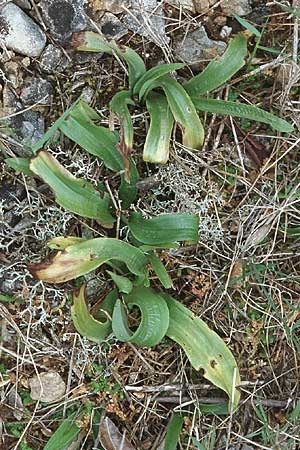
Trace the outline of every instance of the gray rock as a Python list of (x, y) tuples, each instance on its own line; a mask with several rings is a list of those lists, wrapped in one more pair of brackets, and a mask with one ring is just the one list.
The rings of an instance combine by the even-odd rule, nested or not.
[(43, 19), (48, 27), (52, 36), (60, 42), (64, 43), (71, 37), (72, 33), (84, 30), (86, 26), (86, 20), (84, 12), (84, 8), (85, 0), (41, 0), (40, 5), (42, 11)]
[(25, 105), (33, 105), (37, 103), (41, 105), (46, 105), (50, 103), (52, 99), (53, 89), (52, 84), (48, 81), (41, 78), (31, 78), (25, 82), (25, 85), (22, 90), (20, 97), (22, 101)]
[(101, 30), (105, 37), (110, 40), (112, 39), (117, 40), (119, 39), (128, 33), (128, 30), (116, 16), (108, 12), (106, 12), (102, 17), (100, 23)]
[(200, 28), (190, 33), (183, 39), (175, 43), (175, 52), (176, 56), (186, 63), (189, 64), (195, 64), (199, 62), (204, 59), (213, 59), (214, 57), (223, 53), (226, 47), (225, 43), (221, 41), (214, 41), (209, 38), (204, 27), (200, 25)]
[(70, 64), (70, 62), (61, 49), (56, 47), (50, 43), (44, 51), (41, 56), (40, 60), (41, 68), (44, 72), (48, 73), (57, 72), (62, 73)]
[(123, 23), (131, 30), (135, 33), (143, 35), (160, 47), (164, 47), (168, 44), (169, 40), (166, 34), (165, 27), (164, 15), (161, 3), (156, 0), (131, 0), (130, 13), (125, 14), (123, 18)]
[[(37, 111), (28, 110), (23, 113), (12, 118), (11, 123), (11, 127), (14, 129), (19, 140), (24, 146), (31, 146), (37, 143), (40, 138), (44, 135), (45, 129), (45, 124), (43, 115)], [(23, 154), (18, 156), (29, 156), (25, 147)]]
[(223, 0), (223, 2), (221, 2), (221, 8), (224, 14), (229, 15), (229, 16), (235, 14), (242, 16), (249, 14), (252, 10), (251, 8), (248, 0)]
[(46, 43), (46, 36), (37, 24), (16, 5), (12, 3), (9, 3), (3, 7), (0, 13), (0, 39), (6, 47), (26, 56), (35, 57), (39, 56), (44, 48)]
[(82, 100), (88, 104), (91, 104), (95, 94), (94, 88), (93, 90), (90, 86), (85, 86), (82, 91), (80, 96)]

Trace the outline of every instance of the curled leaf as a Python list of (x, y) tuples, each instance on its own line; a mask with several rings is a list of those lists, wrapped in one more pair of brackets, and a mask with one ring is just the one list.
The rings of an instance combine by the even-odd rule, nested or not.
[(169, 106), (176, 121), (182, 130), (183, 145), (196, 150), (201, 148), (204, 140), (204, 130), (201, 122), (194, 105), (191, 99), (184, 88), (173, 78), (166, 76), (164, 76), (159, 78), (151, 84), (148, 90), (160, 87), (164, 90)]
[(242, 68), (245, 63), (245, 58), (247, 54), (247, 36), (243, 33), (238, 33), (230, 42), (228, 47), (223, 55), (218, 59), (211, 61), (202, 72), (194, 77), (184, 85), (184, 87), (190, 96), (196, 96), (210, 92), (223, 84), (233, 76), (236, 72)]
[(163, 164), (167, 162), (169, 157), (169, 151), (171, 135), (174, 122), (174, 118), (170, 109), (168, 102), (165, 97), (160, 94), (151, 91), (147, 97), (146, 102), (150, 117), (150, 126), (147, 135), (143, 151), (143, 160), (147, 162)]
[[(102, 320), (97, 320), (89, 313), (86, 302), (86, 297), (85, 293), (86, 289), (85, 285), (82, 285), (81, 288), (73, 293), (73, 303), (71, 309), (71, 314), (74, 326), (78, 332), (86, 337), (90, 340), (97, 343), (105, 340), (112, 330), (111, 322), (106, 314), (102, 314)], [(113, 308), (118, 296), (117, 290), (110, 291), (110, 293), (102, 303), (101, 306), (110, 316), (112, 314)]]
[(102, 199), (99, 192), (88, 181), (76, 178), (68, 171), (49, 153), (45, 151), (40, 151), (38, 155), (30, 161), (30, 170), (34, 173), (42, 178), (51, 188), (55, 195), (56, 202), (67, 210), (85, 217), (97, 219), (106, 227), (112, 227), (115, 220), (109, 210), (109, 198), (106, 196)]
[(127, 439), (124, 434), (121, 434), (115, 424), (107, 416), (102, 422), (99, 429), (99, 434), (100, 442), (104, 449), (105, 450), (137, 450), (132, 445)]
[(66, 247), (62, 252), (58, 252), (56, 256), (51, 261), (34, 264), (28, 266), (31, 273), (37, 278), (43, 281), (51, 283), (61, 283), (81, 276), (112, 260), (123, 261), (130, 271), (136, 275), (145, 276), (145, 268), (147, 260), (144, 254), (138, 249), (125, 242), (110, 238), (95, 238)]
[(139, 98), (142, 99), (142, 98), (152, 82), (156, 80), (156, 79), (173, 71), (179, 70), (186, 65), (182, 63), (174, 63), (172, 64), (161, 64), (150, 69), (146, 72), (140, 78), (134, 87), (133, 94), (139, 94)]
[(118, 300), (114, 308), (112, 322), (112, 327), (116, 336), (120, 341), (131, 342), (143, 347), (150, 347), (158, 344), (165, 335), (169, 324), (169, 312), (168, 307), (164, 299), (158, 294), (152, 291), (151, 289), (142, 287), (135, 287), (129, 295), (124, 296), (125, 301), (129, 309), (136, 305), (140, 310), (141, 314), (141, 321), (135, 333), (130, 330), (122, 303)]

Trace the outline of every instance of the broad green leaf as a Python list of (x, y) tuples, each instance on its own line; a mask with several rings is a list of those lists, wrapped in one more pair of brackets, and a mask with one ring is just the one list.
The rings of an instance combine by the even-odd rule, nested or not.
[(35, 153), (39, 150), (44, 147), (44, 146), (59, 128), (61, 124), (65, 119), (77, 106), (80, 101), (80, 96), (61, 116), (58, 120), (54, 122), (54, 123), (47, 131), (42, 137), (32, 148), (33, 153)]
[(194, 77), (183, 86), (190, 96), (197, 96), (211, 91), (219, 87), (232, 77), (236, 72), (242, 68), (245, 63), (245, 58), (247, 54), (247, 38), (245, 34), (240, 33), (231, 40), (228, 47), (223, 55), (218, 59), (211, 61), (202, 72)]
[(259, 38), (261, 38), (261, 33), (258, 31), (256, 27), (255, 27), (245, 19), (241, 17), (234, 13), (233, 12), (233, 17), (246, 29)]
[(146, 103), (150, 116), (150, 126), (147, 135), (143, 151), (143, 160), (147, 162), (165, 164), (168, 160), (171, 135), (174, 123), (174, 117), (169, 107), (168, 102), (164, 96), (154, 92), (150, 92), (146, 99)]
[[(85, 294), (86, 286), (82, 284), (81, 288), (73, 293), (73, 303), (71, 309), (71, 315), (74, 326), (79, 333), (95, 343), (104, 341), (111, 332), (112, 330), (111, 321), (103, 312), (103, 317), (101, 321), (96, 319), (89, 313), (86, 302), (86, 296)], [(107, 312), (111, 316), (115, 302), (116, 302), (118, 295), (117, 291), (113, 290), (101, 305), (101, 308)]]
[(133, 285), (131, 281), (127, 278), (123, 276), (121, 276), (111, 271), (106, 270), (108, 271), (107, 272), (119, 290), (119, 291), (123, 293), (128, 294), (132, 291)]
[(130, 48), (125, 46), (120, 47), (113, 41), (109, 43), (106, 42), (101, 35), (94, 32), (84, 31), (86, 32), (74, 33), (72, 43), (74, 48), (80, 51), (101, 52), (111, 54), (115, 54), (126, 62), (128, 66), (128, 75), (130, 88), (132, 89), (137, 81), (146, 71), (144, 62), (136, 52)]
[(97, 219), (106, 227), (112, 227), (115, 220), (109, 211), (109, 200), (107, 196), (101, 199), (98, 191), (94, 188), (92, 184), (84, 180), (75, 178), (72, 174), (63, 167), (59, 163), (51, 154), (45, 151), (40, 151), (38, 155), (30, 161), (30, 170), (43, 179), (51, 188), (55, 195), (56, 202), (67, 210), (85, 217)]
[(72, 108), (67, 117), (70, 116), (77, 120), (77, 119), (91, 121), (100, 120), (100, 116), (95, 109), (94, 109), (90, 106), (84, 101), (80, 99), (77, 105), (73, 108)]
[(137, 82), (134, 87), (133, 94), (139, 94), (139, 98), (142, 99), (150, 84), (158, 78), (169, 73), (173, 71), (179, 70), (186, 65), (182, 63), (173, 63), (171, 64), (161, 64), (148, 70)]
[(139, 179), (139, 173), (132, 159), (128, 157), (129, 164), (130, 182), (126, 181), (124, 173), (121, 176), (121, 181), (120, 186), (118, 190), (118, 198), (122, 201), (121, 206), (123, 210), (129, 208), (131, 204), (135, 201), (138, 193), (137, 183)]
[(133, 105), (135, 104), (131, 97), (131, 93), (128, 91), (120, 91), (114, 95), (110, 103), (110, 107), (111, 111), (115, 113), (119, 119), (120, 125), (120, 141), (119, 145), (122, 155), (126, 158), (130, 153), (133, 146), (133, 134), (134, 134), (132, 121), (130, 113), (127, 105)]
[(173, 287), (172, 280), (169, 275), (164, 265), (157, 255), (153, 251), (149, 252), (148, 257), (153, 269), (157, 276), (159, 280), (166, 289), (169, 289)]
[(164, 447), (164, 450), (176, 450), (182, 428), (184, 422), (184, 418), (178, 415), (174, 415), (171, 419), (168, 425), (167, 430)]
[(149, 219), (144, 219), (140, 213), (132, 213), (128, 222), (128, 226), (133, 236), (140, 242), (144, 244), (155, 246), (167, 243), (170, 244), (178, 242), (185, 241), (196, 243), (198, 240), (198, 234), (199, 218), (197, 215), (181, 214), (172, 214), (162, 215)]
[(67, 137), (75, 142), (91, 154), (100, 158), (104, 163), (106, 167), (117, 172), (124, 169), (124, 164), (122, 155), (116, 146), (119, 138), (112, 132), (106, 128), (94, 124), (91, 119), (83, 115), (77, 117), (77, 112), (74, 117), (71, 113), (59, 126), (59, 128)]
[(236, 362), (231, 352), (220, 337), (206, 325), (204, 321), (198, 318), (187, 308), (167, 294), (162, 294), (169, 307), (170, 319), (167, 335), (169, 337), (181, 345), (193, 367), (197, 370), (203, 369), (204, 373), (203, 376), (228, 394), (230, 401), (229, 409), (237, 407), (241, 393), (235, 388), (240, 384), (240, 377)]
[(192, 101), (184, 88), (173, 78), (164, 75), (163, 77), (159, 78), (153, 82), (148, 90), (156, 88), (162, 88), (164, 91), (167, 98), (170, 109), (176, 121), (182, 130), (183, 140), (183, 145), (196, 150), (201, 148), (204, 140), (204, 132), (202, 124)]
[(117, 260), (125, 263), (130, 272), (136, 275), (145, 276), (145, 267), (147, 263), (147, 259), (144, 254), (140, 250), (125, 242), (112, 238), (95, 238), (71, 245), (60, 252), (50, 261), (29, 265), (29, 269), (34, 276), (43, 281), (51, 283), (62, 283), (86, 274), (107, 262)]
[(54, 433), (50, 438), (47, 443), (43, 450), (63, 450), (71, 444), (75, 439), (81, 430), (76, 423), (75, 420), (77, 413), (75, 412), (65, 419), (63, 421)]
[(29, 167), (30, 159), (28, 158), (14, 157), (16, 158), (6, 158), (5, 161), (8, 166), (13, 169), (17, 172), (19, 172), (23, 173), (28, 176), (32, 176), (34, 175), (32, 171), (31, 171)]
[(143, 347), (150, 347), (158, 344), (165, 335), (169, 325), (169, 313), (166, 301), (158, 294), (148, 288), (140, 287), (135, 287), (129, 295), (124, 296), (125, 301), (129, 309), (136, 305), (140, 310), (141, 314), (141, 321), (136, 331), (132, 332), (128, 325), (124, 309), (122, 303), (118, 300), (114, 308), (112, 320), (112, 327), (115, 334), (118, 339), (125, 342), (131, 342)]
[(280, 118), (257, 107), (251, 105), (229, 101), (191, 97), (197, 110), (209, 112), (214, 114), (227, 115), (243, 118), (265, 123), (269, 125), (275, 129), (282, 132), (291, 132), (294, 130), (293, 126), (283, 119)]
[(69, 236), (65, 237), (63, 236), (59, 236), (54, 238), (47, 242), (48, 247), (55, 250), (63, 250), (71, 245), (83, 242), (88, 239), (86, 239), (81, 237)]

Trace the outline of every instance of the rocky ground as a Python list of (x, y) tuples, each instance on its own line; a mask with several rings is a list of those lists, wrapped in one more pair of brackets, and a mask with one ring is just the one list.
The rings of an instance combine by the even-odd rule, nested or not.
[[(47, 255), (46, 243), (51, 237), (66, 234), (100, 235), (94, 222), (80, 220), (56, 205), (46, 186), (1, 164), (0, 205), (0, 313), (1, 325), (0, 350), (0, 449), (40, 450), (65, 416), (80, 412), (82, 430), (72, 449), (101, 449), (94, 427), (106, 414), (137, 450), (160, 449), (171, 412), (181, 412), (186, 419), (178, 448), (208, 450), (298, 449), (300, 440), (299, 341), (299, 226), (299, 135), (283, 137), (264, 125), (208, 115), (205, 119), (206, 141), (200, 154), (187, 153), (174, 144), (169, 163), (161, 168), (144, 166), (143, 178), (148, 181), (141, 188), (140, 209), (153, 214), (177, 211), (200, 213), (199, 245), (193, 253), (180, 249), (166, 253), (164, 257), (174, 282), (175, 293), (225, 339), (238, 361), (242, 378), (242, 403), (236, 415), (228, 417), (219, 405), (222, 394), (205, 383), (198, 373), (194, 372), (178, 347), (167, 341), (148, 351), (111, 340), (99, 347), (75, 334), (70, 318), (70, 291), (75, 286), (54, 287), (32, 279), (27, 270), (27, 261), (38, 261)], [(80, 96), (100, 112), (105, 124), (108, 119), (108, 103), (115, 91), (125, 85), (124, 71), (111, 57), (93, 53), (76, 53), (71, 46), (72, 33), (84, 30), (93, 30), (134, 48), (147, 62), (148, 67), (164, 62), (184, 61), (196, 74), (210, 60), (223, 53), (231, 36), (244, 28), (234, 15), (242, 16), (262, 32), (261, 42), (254, 36), (250, 39), (248, 63), (231, 83), (217, 93), (221, 97), (257, 104), (297, 125), (299, 121), (298, 2), (247, 0), (129, 0), (122, 2), (106, 0), (0, 0), (0, 82), (1, 108), (0, 131), (1, 161), (8, 156), (30, 156), (30, 149), (52, 123)], [(58, 135), (50, 150), (73, 174), (92, 180), (100, 163)], [(91, 276), (89, 287), (93, 299), (106, 290), (107, 282), (104, 271)], [(136, 133), (142, 144), (145, 116), (134, 116)], [(39, 393), (40, 382), (45, 387), (43, 397)], [(138, 158), (140, 147), (138, 142), (135, 152)]]

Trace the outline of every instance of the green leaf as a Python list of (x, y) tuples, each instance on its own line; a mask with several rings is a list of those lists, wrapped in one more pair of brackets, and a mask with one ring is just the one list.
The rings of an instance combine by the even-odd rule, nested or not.
[(72, 174), (63, 167), (59, 163), (51, 154), (45, 151), (40, 151), (38, 155), (30, 161), (30, 170), (43, 179), (51, 188), (54, 191), (56, 202), (67, 210), (85, 217), (97, 219), (106, 227), (112, 227), (115, 220), (109, 211), (109, 198), (105, 196), (102, 200), (98, 191), (94, 188), (92, 184), (84, 180), (75, 178)]
[(77, 413), (71, 414), (68, 418), (63, 420), (63, 421), (48, 441), (46, 445), (43, 450), (63, 450), (71, 444), (75, 439), (79, 433), (80, 429), (75, 422), (75, 418)]
[(158, 344), (162, 339), (166, 333), (169, 323), (169, 313), (167, 304), (161, 296), (148, 288), (140, 287), (135, 287), (129, 295), (124, 296), (125, 301), (129, 309), (136, 305), (140, 310), (141, 314), (141, 320), (136, 332), (131, 332), (130, 328), (129, 328), (122, 303), (118, 300), (113, 311), (112, 324), (113, 331), (118, 339), (124, 342), (131, 342), (143, 347), (150, 347)]
[(28, 176), (32, 176), (34, 175), (32, 171), (31, 171), (29, 167), (30, 159), (28, 158), (14, 157), (16, 158), (6, 158), (5, 161), (8, 166), (18, 172), (24, 173), (24, 174)]
[(112, 99), (110, 103), (110, 107), (111, 111), (115, 113), (119, 119), (121, 131), (120, 133), (121, 137), (119, 147), (120, 145), (121, 152), (125, 157), (129, 155), (132, 149), (133, 145), (133, 134), (134, 134), (132, 121), (130, 113), (127, 105), (133, 105), (135, 104), (131, 97), (131, 93), (128, 91), (122, 91), (115, 94)]
[(171, 135), (174, 123), (174, 118), (170, 109), (168, 102), (164, 96), (154, 92), (152, 92), (147, 96), (146, 103), (150, 116), (150, 126), (147, 135), (143, 151), (143, 160), (147, 162), (165, 164), (168, 160)]
[(242, 68), (245, 63), (245, 58), (247, 54), (247, 38), (244, 34), (240, 33), (231, 40), (228, 47), (223, 55), (218, 59), (211, 61), (202, 72), (194, 77), (184, 85), (184, 87), (190, 96), (197, 96), (211, 91), (219, 87), (232, 77), (236, 72)]
[(183, 145), (193, 149), (200, 149), (204, 140), (204, 132), (202, 124), (191, 99), (184, 88), (173, 78), (166, 76), (159, 78), (153, 82), (148, 90), (160, 87), (164, 90), (169, 104), (169, 106), (176, 121), (182, 130), (183, 138)]
[(125, 242), (112, 238), (95, 238), (66, 247), (63, 252), (58, 252), (56, 256), (51, 261), (28, 265), (32, 275), (43, 281), (51, 283), (61, 283), (71, 280), (88, 273), (105, 263), (107, 263), (112, 260), (121, 261), (125, 263), (130, 272), (136, 275), (145, 276), (145, 268), (147, 263), (147, 259), (142, 251)]
[(154, 252), (155, 251), (151, 251), (150, 253), (149, 251), (148, 257), (153, 269), (157, 276), (159, 280), (166, 289), (169, 289), (173, 287), (172, 279), (170, 277), (164, 265), (159, 258)]
[(169, 327), (166, 335), (177, 342), (184, 350), (193, 367), (197, 370), (203, 369), (204, 373), (203, 376), (228, 394), (230, 401), (229, 410), (237, 407), (241, 393), (235, 388), (240, 384), (240, 377), (236, 362), (231, 352), (220, 337), (206, 325), (204, 321), (198, 318), (187, 308), (167, 294), (162, 294), (167, 303), (169, 308), (170, 318)]
[(294, 130), (293, 126), (284, 120), (255, 106), (250, 105), (246, 104), (229, 101), (191, 97), (197, 110), (209, 112), (214, 114), (227, 115), (238, 117), (265, 123), (269, 125), (275, 129), (282, 132), (291, 132)]
[(107, 168), (117, 172), (124, 169), (124, 163), (122, 155), (116, 146), (118, 142), (118, 137), (112, 132), (106, 128), (95, 125), (92, 121), (96, 116), (92, 117), (91, 113), (87, 114), (87, 109), (83, 110), (82, 108), (83, 102), (80, 102), (81, 109), (76, 108), (65, 120), (60, 123), (59, 128), (67, 137), (75, 142), (91, 154), (100, 158), (104, 163)]
[(198, 234), (199, 218), (197, 215), (181, 214), (172, 214), (162, 215), (149, 219), (143, 219), (140, 213), (132, 213), (128, 222), (128, 226), (133, 236), (139, 241), (144, 244), (155, 246), (168, 243), (168, 245), (182, 241), (186, 241), (196, 243), (198, 240)]
[(120, 47), (114, 42), (107, 43), (102, 36), (96, 33), (87, 31), (73, 34), (72, 44), (75, 49), (80, 51), (101, 52), (111, 54), (115, 54), (126, 62), (128, 66), (128, 75), (130, 88), (132, 89), (137, 81), (146, 71), (144, 62), (136, 52), (130, 48), (125, 46)]
[(32, 148), (33, 153), (35, 153), (39, 150), (44, 147), (44, 146), (50, 139), (59, 128), (61, 124), (70, 113), (77, 107), (79, 102), (81, 101), (79, 97), (61, 116), (47, 131), (42, 137)]
[[(86, 302), (86, 286), (82, 284), (81, 288), (73, 293), (73, 303), (71, 307), (71, 314), (73, 323), (78, 333), (92, 341), (97, 343), (99, 342), (103, 342), (112, 331), (111, 320), (109, 320), (108, 316), (102, 313), (102, 320), (97, 320), (89, 313)], [(111, 316), (113, 308), (118, 296), (117, 290), (113, 290), (101, 304), (101, 308), (107, 312)]]
[(129, 294), (132, 290), (133, 289), (133, 285), (131, 281), (127, 278), (123, 276), (121, 276), (113, 272), (107, 270), (107, 272), (110, 276), (113, 281), (116, 285), (120, 292), (127, 294)]
[(139, 98), (142, 99), (142, 98), (152, 82), (156, 80), (156, 79), (173, 71), (179, 70), (186, 65), (182, 63), (174, 63), (172, 64), (161, 64), (148, 70), (137, 82), (134, 87), (133, 94), (139, 94)]
[(170, 421), (168, 425), (167, 430), (164, 447), (164, 450), (176, 450), (182, 428), (184, 422), (184, 418), (178, 415), (174, 415)]
[(258, 31), (256, 27), (255, 27), (245, 19), (241, 17), (234, 13), (233, 12), (233, 17), (246, 29), (259, 38), (261, 37), (261, 33)]
[(47, 246), (52, 249), (57, 250), (63, 250), (68, 247), (74, 244), (76, 244), (84, 241), (88, 239), (85, 238), (72, 236), (63, 237), (65, 236), (60, 236), (54, 238), (47, 242)]
[(25, 303), (25, 300), (23, 298), (19, 298), (14, 296), (8, 295), (0, 294), (0, 302), (9, 303), (13, 303), (11, 302), (18, 303)]

